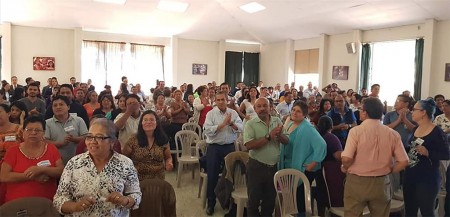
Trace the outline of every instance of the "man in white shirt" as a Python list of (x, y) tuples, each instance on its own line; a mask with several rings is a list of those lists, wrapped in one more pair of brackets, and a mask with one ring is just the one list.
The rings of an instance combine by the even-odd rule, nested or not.
[(121, 113), (115, 118), (114, 123), (116, 127), (119, 131), (119, 135), (118, 139), (121, 144), (121, 147), (125, 147), (124, 146), (128, 140), (132, 135), (137, 133), (138, 125), (141, 114), (140, 107), (140, 97), (134, 94), (129, 94), (126, 98), (126, 111), (123, 113)]
[(315, 96), (314, 90), (313, 87), (311, 80), (310, 82), (308, 82), (307, 86), (308, 88), (303, 91), (303, 97), (307, 98), (308, 100), (311, 95)]
[(237, 133), (242, 132), (243, 124), (237, 112), (234, 110), (227, 107), (227, 93), (222, 91), (215, 95), (215, 101), (216, 107), (207, 113), (206, 119), (204, 125), (204, 131), (208, 148), (206, 155), (207, 163), (207, 195), (208, 203), (206, 211), (206, 214), (210, 216), (214, 213), (214, 208), (216, 201), (216, 197), (214, 190), (217, 184), (220, 171), (220, 167), (224, 162), (224, 157), (235, 150), (234, 142), (237, 138)]
[(283, 121), (286, 120), (287, 117), (289, 117), (290, 113), (294, 103), (293, 97), (291, 92), (285, 92), (284, 98), (285, 100), (277, 105), (276, 109), (279, 113)]

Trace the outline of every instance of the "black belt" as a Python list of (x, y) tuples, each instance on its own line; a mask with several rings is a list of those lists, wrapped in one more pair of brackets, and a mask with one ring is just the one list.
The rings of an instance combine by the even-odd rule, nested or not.
[(362, 176), (354, 174), (349, 173), (352, 175), (360, 177), (369, 178), (378, 178), (387, 176), (388, 174), (387, 175), (373, 176)]
[(251, 160), (261, 165), (266, 167), (271, 168), (277, 167), (277, 164), (271, 165), (263, 163), (257, 160), (250, 157), (249, 160)]
[(234, 144), (234, 143), (225, 144), (211, 143), (207, 145), (209, 145), (223, 146), (235, 145)]

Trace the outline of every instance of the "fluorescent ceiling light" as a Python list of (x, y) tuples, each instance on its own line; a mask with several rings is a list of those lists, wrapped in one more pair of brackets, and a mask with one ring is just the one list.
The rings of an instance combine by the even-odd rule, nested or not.
[(239, 40), (228, 39), (224, 41), (227, 43), (231, 43), (244, 44), (258, 45), (262, 44), (261, 43), (253, 41)]
[(266, 8), (266, 7), (256, 2), (253, 2), (240, 6), (240, 9), (248, 13), (253, 13), (267, 9)]
[(160, 10), (166, 11), (173, 12), (181, 13), (186, 11), (189, 6), (189, 4), (188, 3), (172, 1), (161, 0), (159, 3), (157, 8)]
[(119, 4), (124, 5), (127, 0), (94, 0), (92, 1), (106, 3), (115, 4)]

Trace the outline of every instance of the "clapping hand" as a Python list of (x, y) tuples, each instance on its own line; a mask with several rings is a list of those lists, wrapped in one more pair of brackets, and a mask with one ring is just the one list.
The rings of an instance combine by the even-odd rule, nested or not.
[(283, 126), (280, 123), (277, 127), (273, 128), (269, 134), (271, 138), (275, 138), (279, 136), (282, 131)]
[(223, 122), (224, 126), (230, 125), (232, 123), (231, 120), (231, 112), (230, 114), (229, 112), (225, 114), (225, 117)]

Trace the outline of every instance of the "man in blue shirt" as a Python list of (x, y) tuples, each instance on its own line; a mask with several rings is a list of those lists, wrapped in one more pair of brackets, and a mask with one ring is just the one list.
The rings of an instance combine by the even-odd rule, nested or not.
[(345, 144), (348, 134), (350, 128), (356, 126), (356, 117), (355, 117), (353, 112), (345, 105), (345, 101), (343, 96), (339, 94), (334, 98), (334, 106), (328, 114), (328, 116), (332, 118), (333, 122), (333, 128), (332, 133), (336, 135), (339, 139), (340, 140), (343, 147), (344, 148), (345, 148)]
[(224, 162), (224, 157), (235, 150), (234, 142), (237, 138), (237, 133), (242, 132), (243, 126), (242, 121), (236, 111), (227, 107), (227, 92), (220, 92), (216, 94), (215, 101), (216, 107), (207, 113), (204, 125), (204, 131), (206, 138), (206, 143), (209, 145), (206, 153), (207, 169), (207, 205), (206, 214), (210, 216), (214, 213), (214, 208), (216, 201), (216, 196), (214, 190), (217, 184), (221, 166)]

